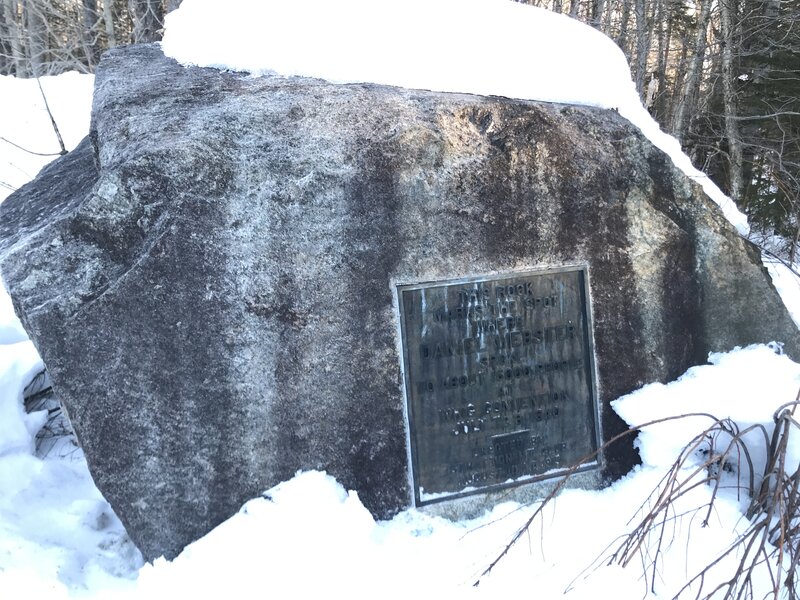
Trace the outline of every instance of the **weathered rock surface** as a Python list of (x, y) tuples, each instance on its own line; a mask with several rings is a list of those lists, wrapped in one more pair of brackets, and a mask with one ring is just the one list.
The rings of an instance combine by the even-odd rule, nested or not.
[[(179, 66), (154, 47), (140, 46), (109, 51), (97, 71), (91, 138), (1, 205), (2, 272), (26, 327), (40, 351), (79, 436), (96, 481), (147, 558), (170, 556), (235, 512), (244, 501), (301, 469), (324, 469), (355, 490), (376, 516), (387, 516), (410, 503), (404, 414), (394, 285), (545, 266), (586, 263), (589, 269), (599, 390), (606, 438), (622, 428), (607, 402), (648, 382), (673, 378), (714, 350), (777, 339), (797, 358), (800, 339), (751, 246), (741, 239), (711, 203), (624, 119), (606, 110), (362, 85), (336, 85), (304, 78), (262, 78)], [(610, 475), (624, 473), (635, 458), (628, 446), (606, 457)]]

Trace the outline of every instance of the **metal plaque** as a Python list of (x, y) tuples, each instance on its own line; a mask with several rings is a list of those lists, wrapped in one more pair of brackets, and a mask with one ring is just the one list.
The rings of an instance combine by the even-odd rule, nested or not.
[[(419, 505), (561, 475), (569, 467), (599, 448), (598, 412), (594, 390), (591, 330), (587, 308), (586, 272), (581, 267), (555, 270), (498, 274), (486, 277), (398, 286), (398, 290), (415, 499)], [(581, 469), (597, 468), (598, 463), (592, 460)]]

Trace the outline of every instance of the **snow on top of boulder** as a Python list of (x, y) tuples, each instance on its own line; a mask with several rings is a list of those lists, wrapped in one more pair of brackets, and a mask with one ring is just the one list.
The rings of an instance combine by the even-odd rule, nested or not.
[[(624, 54), (604, 35), (565, 16), (504, 0), (409, 0), (401, 3), (370, 0), (309, 0), (305, 2), (233, 0), (222, 12), (214, 0), (186, 0), (181, 8), (168, 16), (163, 45), (165, 52), (183, 62), (258, 73), (275, 72), (285, 75), (308, 75), (339, 83), (370, 82), (413, 88), (579, 103), (607, 107), (617, 107), (621, 85), (634, 93)], [(555, 44), (554, 36), (562, 37), (565, 43)], [(586, 53), (586, 46), (600, 51)]]
[(634, 124), (721, 207), (726, 216), (744, 236), (749, 230), (746, 218), (706, 175), (694, 168), (676, 140), (663, 132), (640, 102), (623, 52), (606, 35), (570, 17), (508, 0), (406, 0), (401, 3), (384, 0), (229, 0), (222, 11), (215, 0), (185, 0), (179, 9), (167, 15), (163, 51), (181, 63), (262, 74), (315, 77), (338, 83), (368, 82), (410, 88), (576, 104), (615, 109)]

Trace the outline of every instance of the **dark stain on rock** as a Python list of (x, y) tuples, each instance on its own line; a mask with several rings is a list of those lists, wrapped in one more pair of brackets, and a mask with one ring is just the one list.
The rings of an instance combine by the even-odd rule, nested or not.
[[(410, 489), (393, 283), (433, 281), (468, 275), (578, 264), (588, 268), (603, 433), (606, 440), (625, 429), (609, 402), (649, 382), (676, 377), (718, 346), (784, 338), (790, 356), (800, 350), (800, 340), (754, 252), (723, 222), (715, 205), (680, 180), (670, 163), (615, 112), (591, 108), (406, 90), (375, 85), (337, 85), (305, 78), (258, 77), (180, 66), (149, 44), (109, 50), (98, 69), (92, 131), (89, 139), (0, 205), (0, 262), (14, 302), (72, 416), (96, 482), (148, 559), (173, 555), (238, 510), (241, 504), (301, 469), (324, 469), (357, 494), (376, 517), (387, 517), (409, 505)], [(652, 251), (650, 237), (630, 235), (633, 227), (649, 227), (648, 219), (659, 221), (658, 278), (639, 280), (632, 257)], [(628, 438), (605, 453), (608, 478), (623, 475), (638, 458)]]

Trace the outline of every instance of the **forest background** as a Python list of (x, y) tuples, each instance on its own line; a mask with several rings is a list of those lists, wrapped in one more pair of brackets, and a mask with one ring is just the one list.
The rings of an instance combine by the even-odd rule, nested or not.
[[(707, 173), (747, 214), (757, 241), (768, 241), (772, 249), (794, 264), (800, 239), (800, 0), (532, 0), (525, 2), (582, 20), (611, 37), (626, 54), (641, 101), (665, 131), (676, 137), (697, 167)], [(26, 78), (54, 75), (71, 70), (92, 73), (103, 51), (116, 45), (160, 41), (165, 14), (179, 7), (183, 0), (0, 0), (0, 74)], [(0, 152), (3, 144), (24, 141), (0, 139)]]

